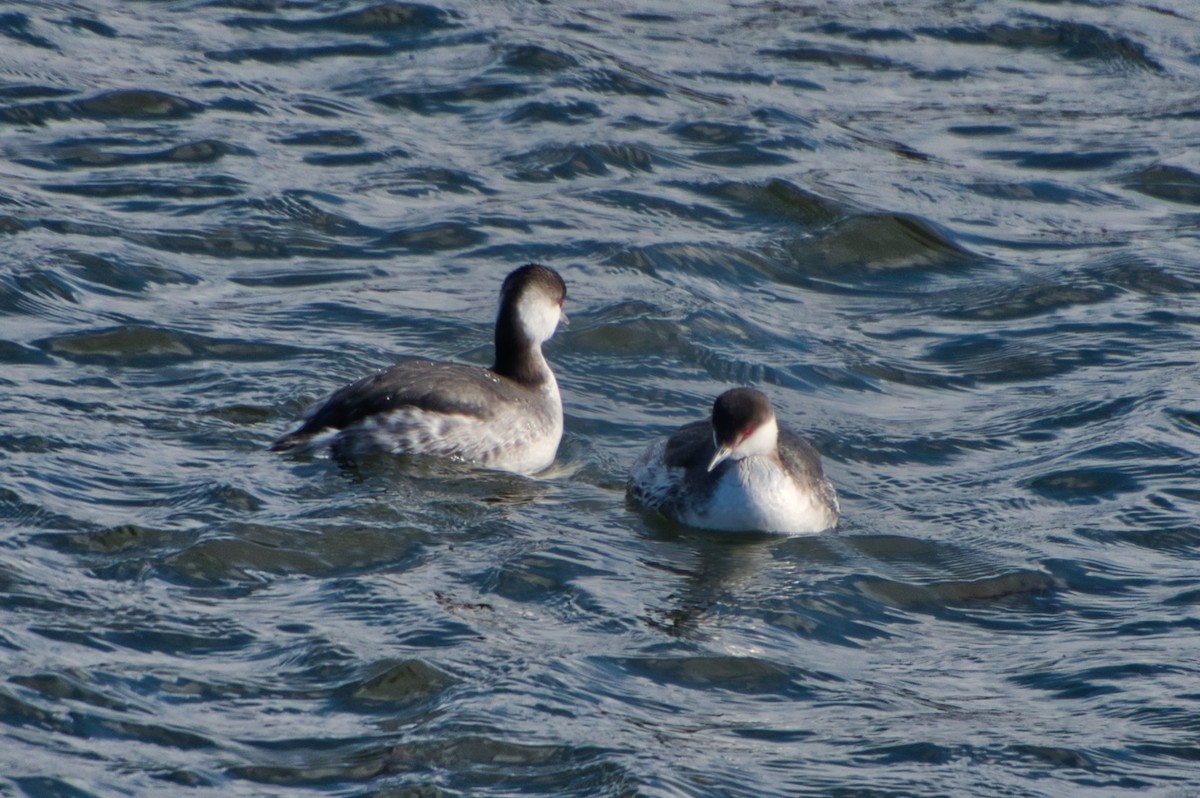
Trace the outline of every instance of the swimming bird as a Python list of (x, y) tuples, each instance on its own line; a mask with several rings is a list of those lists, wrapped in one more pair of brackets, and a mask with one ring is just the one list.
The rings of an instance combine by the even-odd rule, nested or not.
[(633, 466), (627, 484), (628, 496), (674, 520), (693, 527), (727, 531), (754, 531), (792, 535), (813, 534), (836, 526), (840, 509), (835, 489), (823, 472), (818, 452), (801, 435), (778, 423), (768, 397), (754, 388), (732, 388), (716, 398), (710, 419), (686, 424), (668, 437), (652, 442)]
[(542, 344), (551, 338), (564, 316), (565, 282), (554, 269), (530, 263), (511, 272), (503, 282), (495, 328), (495, 360), (490, 368), (425, 360), (405, 361), (340, 388), (300, 417), (298, 427), (272, 443), (271, 451), (328, 446), (337, 457), (351, 457), (372, 452), (437, 456), (483, 468), (532, 475), (553, 463), (563, 430), (562, 402), (556, 379), (542, 353)]

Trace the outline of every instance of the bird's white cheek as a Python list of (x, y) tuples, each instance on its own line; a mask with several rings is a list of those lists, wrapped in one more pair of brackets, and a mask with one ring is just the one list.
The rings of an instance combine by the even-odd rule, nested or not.
[(737, 448), (741, 457), (768, 455), (775, 450), (778, 438), (778, 428), (775, 421), (772, 419), (757, 428), (739, 444)]

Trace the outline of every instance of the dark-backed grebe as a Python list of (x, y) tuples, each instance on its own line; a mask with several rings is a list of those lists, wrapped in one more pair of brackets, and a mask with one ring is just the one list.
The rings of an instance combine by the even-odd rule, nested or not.
[(559, 387), (540, 349), (564, 319), (563, 308), (567, 288), (558, 272), (534, 263), (511, 271), (503, 283), (495, 329), (495, 364), (490, 368), (434, 361), (405, 361), (343, 387), (305, 413), (296, 429), (282, 436), (270, 447), (274, 452), (328, 445), (337, 456), (351, 456), (374, 452), (439, 456), (484, 468), (531, 474), (546, 468), (554, 461), (564, 425)]
[(626, 485), (630, 497), (678, 522), (695, 527), (727, 531), (754, 531), (793, 535), (813, 534), (836, 526), (839, 510), (836, 492), (822, 470), (819, 454), (809, 443), (787, 427), (779, 425), (767, 396), (751, 388), (737, 388), (722, 393), (714, 402), (711, 419), (687, 424), (666, 438), (653, 442), (635, 463)]

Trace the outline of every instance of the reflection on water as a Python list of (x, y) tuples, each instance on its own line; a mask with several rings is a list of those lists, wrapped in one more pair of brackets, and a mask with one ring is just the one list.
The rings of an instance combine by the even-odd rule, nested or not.
[[(1198, 545), (1197, 264), (1196, 10), (1183, 3), (804, 4), (497, 5), (376, 2), (15, 3), (0, 15), (0, 236), (1, 520), (0, 601), (0, 791), (21, 795), (343, 793), (414, 795), (1015, 795), (1178, 794), (1194, 783)], [(407, 355), (487, 363), (498, 280), (531, 259), (556, 266), (568, 280), (570, 325), (546, 346), (565, 394), (566, 432), (557, 465), (534, 480), (380, 457), (353, 465), (264, 451), (298, 411), (336, 386)], [(819, 447), (844, 504), (839, 532), (806, 538), (740, 537), (685, 530), (624, 503), (625, 471), (648, 440), (694, 417), (731, 384), (754, 384)]]

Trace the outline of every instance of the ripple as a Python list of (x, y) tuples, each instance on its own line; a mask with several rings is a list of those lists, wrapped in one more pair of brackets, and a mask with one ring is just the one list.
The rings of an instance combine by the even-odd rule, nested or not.
[(1029, 180), (1012, 182), (991, 181), (975, 183), (970, 189), (983, 196), (1000, 200), (1025, 202), (1034, 201), (1051, 204), (1069, 204), (1076, 203), (1094, 206), (1106, 206), (1119, 204), (1119, 200), (1113, 194), (1054, 181), (1042, 180)]
[(916, 33), (953, 44), (996, 45), (1011, 49), (1031, 49), (1048, 50), (1066, 59), (1086, 62), (1093, 61), (1120, 69), (1137, 69), (1157, 73), (1165, 71), (1160, 63), (1147, 53), (1145, 46), (1125, 36), (1112, 33), (1100, 27), (1086, 23), (1064, 21), (1032, 16), (1026, 24), (997, 23), (971, 27), (917, 27)]
[(1159, 263), (1147, 257), (1135, 254), (1119, 254), (1105, 259), (1086, 271), (1092, 278), (1128, 291), (1151, 296), (1183, 294), (1200, 292), (1200, 281), (1187, 279), (1175, 273), (1181, 270), (1176, 264)]
[(908, 214), (857, 214), (837, 222), (810, 238), (787, 240), (778, 243), (778, 258), (787, 260), (799, 274), (825, 277), (843, 285), (854, 285), (857, 278), (906, 273), (927, 274), (964, 269), (985, 260), (956, 243), (948, 233), (925, 219)]
[(31, 631), (55, 641), (93, 647), (101, 651), (114, 652), (119, 648), (137, 652), (184, 656), (223, 653), (242, 650), (254, 640), (254, 636), (232, 621), (164, 616), (145, 610), (129, 609), (117, 617), (64, 618), (29, 627)]
[(279, 140), (280, 143), (291, 146), (341, 148), (354, 148), (364, 146), (367, 142), (366, 137), (356, 131), (348, 129), (324, 129), (300, 132), (285, 137)]
[(532, 783), (553, 783), (555, 796), (594, 796), (597, 789), (622, 794), (634, 787), (619, 766), (608, 761), (605, 749), (587, 746), (514, 743), (476, 733), (450, 733), (439, 740), (407, 740), (391, 746), (366, 748), (349, 740), (327, 739), (287, 739), (287, 747), (309, 752), (302, 757), (276, 755), (264, 745), (257, 754), (260, 763), (230, 767), (227, 776), (270, 785), (318, 785), (386, 778), (403, 791), (406, 785), (414, 795), (442, 795), (441, 789), (431, 794), (427, 786), (431, 773), (455, 790), (471, 795), (498, 791), (508, 793), (527, 788)]
[(282, 550), (276, 545), (249, 540), (229, 538), (203, 540), (164, 561), (165, 570), (177, 580), (192, 585), (205, 584), (218, 585), (233, 581), (261, 583), (268, 574), (297, 574), (316, 575), (329, 573), (328, 566), (319, 558), (308, 553), (295, 550)]
[(282, 234), (277, 229), (280, 225), (273, 223), (255, 225), (242, 223), (235, 226), (220, 225), (208, 230), (184, 229), (160, 229), (149, 231), (98, 228), (91, 225), (82, 227), (71, 222), (45, 221), (45, 225), (65, 233), (106, 237), (121, 236), (139, 244), (165, 252), (212, 256), (221, 259), (245, 258), (250, 259), (289, 259), (305, 254), (360, 259), (367, 256), (360, 247), (340, 245), (301, 229), (298, 233)]
[(15, 365), (25, 364), (32, 365), (49, 365), (53, 363), (53, 359), (35, 349), (20, 343), (0, 339), (0, 363)]
[[(720, 291), (725, 291), (727, 286), (744, 285), (748, 282), (771, 274), (769, 262), (753, 253), (722, 245), (699, 245), (688, 243), (667, 243), (629, 249), (614, 260), (621, 264), (632, 267), (664, 280), (674, 277), (685, 283), (695, 285), (697, 277), (709, 278), (720, 283)], [(657, 209), (670, 209), (672, 205), (660, 199), (654, 204)]]
[(365, 34), (375, 36), (397, 33), (423, 33), (451, 26), (455, 14), (431, 5), (400, 2), (385, 2), (350, 11), (325, 16), (297, 18), (267, 17), (239, 17), (227, 20), (226, 24), (249, 29), (266, 28), (283, 31), (301, 33), (326, 31)]
[(844, 22), (827, 22), (814, 27), (815, 30), (828, 35), (844, 37), (853, 41), (868, 42), (917, 42), (916, 36), (906, 30), (896, 27), (870, 27)]
[(729, 168), (759, 166), (781, 166), (795, 162), (791, 156), (772, 151), (766, 148), (751, 144), (741, 144), (736, 146), (715, 148), (690, 154), (690, 160), (700, 164), (707, 164)]
[(1195, 206), (1200, 204), (1200, 174), (1183, 167), (1163, 164), (1157, 164), (1133, 173), (1127, 178), (1125, 184), (1128, 188), (1148, 196), (1171, 202)]
[(199, 140), (171, 146), (164, 149), (130, 151), (114, 151), (116, 147), (137, 146), (133, 140), (104, 138), (60, 141), (46, 148), (49, 155), (49, 161), (33, 159), (20, 159), (21, 163), (41, 169), (57, 171), (84, 168), (128, 168), (134, 166), (177, 163), (182, 164), (206, 164), (213, 163), (228, 155), (251, 155), (246, 149), (215, 140)]
[(543, 74), (553, 74), (570, 70), (579, 66), (581, 62), (569, 53), (539, 44), (524, 43), (504, 46), (502, 62), (506, 67), (519, 71)]
[(209, 51), (205, 54), (206, 58), (219, 62), (225, 62), (237, 65), (248, 61), (278, 66), (295, 64), (318, 60), (333, 60), (347, 58), (387, 58), (406, 48), (391, 44), (379, 44), (363, 42), (352, 42), (343, 44), (302, 47), (264, 46)]
[[(439, 34), (458, 27), (456, 12), (448, 11), (430, 5), (398, 2), (387, 2), (330, 15), (291, 18), (282, 16), (236, 17), (225, 20), (227, 26), (254, 31), (264, 29), (295, 37), (300, 36), (323, 43), (295, 45), (266, 44), (209, 51), (206, 56), (215, 61), (239, 64), (248, 61), (284, 65), (314, 60), (349, 58), (382, 58), (431, 45)], [(351, 37), (345, 42), (325, 42), (329, 35)]]
[(1097, 285), (1088, 280), (1068, 276), (1064, 279), (1046, 282), (1026, 280), (1017, 285), (1001, 286), (973, 286), (940, 294), (930, 304), (929, 310), (944, 318), (983, 322), (1009, 321), (1050, 314), (1067, 308), (1098, 304), (1114, 298), (1120, 291), (1116, 286)]
[[(685, 222), (705, 222), (713, 224), (729, 223), (728, 215), (717, 209), (705, 204), (684, 202), (659, 194), (649, 194), (617, 189), (609, 189), (598, 191), (588, 192), (586, 196), (588, 200), (604, 205), (641, 214), (669, 217)], [(688, 250), (690, 245), (659, 245), (639, 251), (664, 252), (674, 250)], [(711, 257), (703, 259), (711, 262)]]
[(840, 204), (784, 180), (774, 179), (762, 184), (751, 184), (732, 182), (699, 185), (694, 187), (695, 191), (741, 208), (753, 216), (765, 216), (774, 220), (809, 227), (818, 227), (832, 224), (845, 215), (846, 211)]
[(176, 532), (131, 524), (126, 524), (102, 529), (61, 533), (45, 533), (34, 536), (33, 540), (60, 551), (84, 555), (108, 555), (149, 552), (161, 549), (172, 549), (185, 542), (186, 536)]
[(375, 709), (386, 707), (390, 710), (433, 700), (453, 685), (456, 680), (444, 671), (419, 659), (375, 662), (370, 669), (372, 673), (343, 689), (355, 704)]
[(399, 196), (426, 197), (438, 192), (466, 195), (473, 194), (493, 195), (498, 192), (490, 188), (475, 175), (469, 172), (433, 166), (420, 166), (407, 169), (401, 173), (388, 179), (389, 191)]
[(950, 604), (959, 604), (975, 602), (993, 602), (1015, 598), (1027, 598), (1052, 592), (1056, 586), (1054, 579), (1041, 571), (1013, 571), (997, 576), (975, 580), (950, 580), (920, 584), (892, 580), (876, 577), (865, 577), (855, 580), (855, 587), (868, 595), (907, 609), (938, 609)]
[[(197, 540), (154, 561), (172, 580), (188, 584), (218, 586), (230, 583), (258, 584), (264, 582), (268, 575), (300, 574), (330, 578), (374, 567), (404, 568), (418, 562), (424, 553), (428, 535), (413, 524), (420, 521), (419, 513), (411, 512), (408, 517), (400, 516), (383, 530), (377, 525), (348, 526), (341, 523), (309, 520), (306, 538), (304, 532), (252, 523), (224, 525), (222, 534)], [(213, 504), (210, 499), (202, 507), (206, 512)], [(353, 511), (339, 505), (343, 513)]]
[(215, 338), (163, 328), (140, 325), (122, 325), (85, 333), (64, 334), (38, 340), (33, 343), (47, 353), (78, 363), (94, 363), (139, 368), (158, 368), (162, 366), (210, 359), (239, 361), (278, 360), (300, 353), (300, 349), (276, 344), (253, 343), (235, 339)]
[(1008, 751), (1020, 757), (1029, 759), (1035, 762), (1049, 765), (1057, 769), (1064, 769), (1094, 771), (1099, 769), (1098, 761), (1086, 752), (1078, 750), (1054, 746), (1022, 744), (1009, 746)]
[(1088, 399), (1063, 403), (1050, 403), (1011, 416), (1012, 421), (1019, 423), (1022, 430), (1061, 430), (1083, 427), (1095, 428), (1099, 424), (1110, 421), (1119, 422), (1129, 416), (1147, 400), (1143, 398), (1122, 397), (1107, 399)]
[(1019, 128), (1010, 125), (996, 124), (965, 124), (948, 126), (947, 131), (955, 135), (970, 138), (978, 138), (1013, 135), (1018, 132)]
[(88, 674), (79, 672), (49, 673), (44, 672), (32, 675), (14, 675), (9, 677), (8, 682), (24, 687), (45, 697), (76, 702), (101, 709), (120, 711), (127, 711), (132, 708), (127, 702), (119, 700), (86, 684)]
[(292, 190), (275, 196), (252, 198), (240, 198), (220, 203), (206, 210), (228, 216), (236, 226), (249, 227), (249, 219), (269, 225), (283, 224), (300, 231), (317, 233), (322, 236), (338, 237), (378, 235), (379, 230), (364, 225), (347, 216), (328, 209), (330, 198), (318, 193)]
[(584, 101), (561, 102), (531, 101), (521, 105), (506, 116), (505, 121), (512, 124), (527, 123), (551, 123), (561, 125), (577, 125), (586, 123), (604, 116), (603, 110), (595, 103)]
[(1176, 427), (1188, 434), (1196, 436), (1200, 436), (1200, 410), (1192, 410), (1180, 408), (1171, 408), (1167, 410), (1168, 415), (1173, 421)]
[(1078, 369), (1105, 364), (1128, 354), (1130, 350), (1120, 351), (1115, 346), (1105, 349), (1098, 347), (1079, 350), (1059, 336), (1047, 335), (1034, 345), (1031, 341), (992, 335), (961, 336), (930, 348), (923, 359), (943, 365), (955, 373), (985, 383), (1027, 382), (1069, 373)]
[(541, 551), (537, 553), (504, 561), (492, 576), (493, 584), (492, 589), (496, 595), (518, 602), (543, 601), (547, 595), (568, 592), (570, 584), (581, 577), (607, 575), (601, 571), (586, 565), (577, 557), (565, 552)]
[(152, 263), (140, 263), (118, 256), (76, 251), (61, 251), (58, 255), (71, 264), (70, 271), (80, 284), (89, 286), (93, 291), (108, 291), (126, 294), (144, 294), (158, 286), (181, 285), (197, 285), (201, 281), (196, 276)]
[(287, 288), (321, 286), (345, 282), (358, 282), (387, 275), (379, 269), (365, 268), (361, 269), (344, 268), (340, 269), (308, 269), (298, 272), (290, 270), (274, 271), (257, 271), (252, 274), (241, 275), (237, 274), (230, 275), (229, 280), (242, 285), (260, 287)]
[(569, 72), (564, 78), (566, 84), (589, 93), (604, 95), (650, 98), (668, 96), (668, 90), (657, 77), (643, 71), (624, 68), (620, 69), (602, 68), (581, 68)]
[(383, 235), (374, 242), (375, 247), (404, 250), (415, 253), (465, 249), (480, 245), (487, 240), (487, 233), (468, 222), (447, 221), (431, 223), (422, 226), (399, 229)]
[(19, 100), (50, 97), (57, 98), (68, 96), (76, 93), (74, 90), (57, 86), (26, 84), (18, 83), (0, 87), (0, 98)]
[(615, 664), (632, 675), (662, 683), (698, 690), (717, 689), (749, 694), (785, 695), (794, 698), (810, 697), (813, 691), (802, 684), (804, 679), (801, 671), (752, 657), (724, 657), (712, 656), (690, 657), (659, 657), (649, 658), (627, 658), (616, 660)]
[(73, 28), (86, 31), (93, 34), (107, 38), (114, 39), (120, 35), (120, 32), (114, 28), (98, 20), (77, 16), (73, 16), (65, 20), (66, 24)]
[[(842, 462), (858, 462), (877, 465), (922, 464), (947, 465), (959, 459), (961, 455), (971, 452), (1003, 450), (1011, 445), (1002, 437), (991, 438), (932, 436), (890, 437), (882, 434), (863, 437), (850, 435), (831, 436), (828, 440), (822, 441), (819, 447), (826, 455)], [(947, 387), (935, 383), (933, 387)]]
[(656, 162), (661, 162), (659, 155), (652, 150), (633, 144), (579, 144), (575, 145), (547, 145), (519, 155), (508, 156), (505, 161), (512, 168), (511, 177), (516, 180), (538, 182), (562, 179), (567, 180), (608, 175), (610, 167), (633, 172), (650, 172)]
[(0, 309), (8, 313), (25, 314), (46, 318), (53, 318), (61, 314), (61, 304), (78, 305), (81, 299), (78, 287), (56, 270), (29, 267), (0, 277)]
[(446, 89), (427, 89), (395, 91), (372, 97), (373, 101), (388, 108), (423, 114), (462, 114), (478, 103), (495, 103), (508, 101), (527, 96), (528, 90), (523, 84), (497, 81), (479, 81), (465, 85)]
[(60, 49), (52, 41), (34, 33), (31, 29), (31, 21), (27, 14), (17, 12), (0, 13), (0, 35), (17, 42), (41, 49), (54, 50)]
[[(1082, 537), (1107, 544), (1118, 542), (1162, 552), (1190, 553), (1200, 546), (1200, 525), (1195, 524), (1194, 513), (1195, 497), (1175, 496), (1173, 490), (1159, 493), (1150, 493), (1141, 500), (1121, 509), (1111, 523), (1082, 526), (1075, 531)], [(1167, 459), (1176, 465), (1157, 469), (1162, 474), (1150, 473), (1152, 469), (1134, 459), (1128, 468), (1150, 479), (1172, 477), (1185, 483), (1194, 478), (1187, 466), (1191, 457), (1185, 452), (1181, 451)]]
[(1125, 663), (1118, 665), (1108, 665), (1070, 670), (1038, 671), (1010, 677), (1012, 681), (1031, 688), (1052, 692), (1055, 698), (1066, 699), (1085, 699), (1122, 691), (1121, 683), (1129, 679), (1139, 680), (1182, 672), (1181, 669), (1170, 666), (1147, 663)]
[(122, 89), (109, 91), (72, 101), (53, 100), (30, 104), (0, 107), (0, 123), (41, 125), (57, 120), (80, 119), (103, 120), (184, 119), (204, 111), (204, 105), (183, 97), (150, 89)]
[(93, 717), (86, 715), (76, 715), (74, 730), (82, 739), (95, 739), (103, 736), (131, 742), (137, 744), (146, 744), (166, 747), (181, 751), (214, 749), (219, 747), (216, 741), (206, 736), (160, 724), (137, 721), (117, 720), (110, 717)]
[(756, 136), (749, 126), (715, 122), (690, 121), (683, 123), (677, 123), (670, 128), (671, 133), (686, 141), (724, 146), (743, 143), (753, 140)]
[(761, 55), (788, 61), (834, 67), (847, 67), (863, 69), (890, 69), (900, 66), (888, 58), (858, 49), (841, 48), (810, 44), (798, 44), (783, 48), (771, 48), (760, 51)]
[(1074, 504), (1089, 504), (1112, 499), (1123, 493), (1141, 491), (1142, 485), (1130, 475), (1118, 469), (1088, 468), (1078, 468), (1055, 471), (1034, 477), (1028, 483), (1028, 488), (1046, 498)]
[(985, 153), (986, 157), (1013, 163), (1016, 167), (1040, 170), (1085, 171), (1090, 172), (1105, 169), (1129, 159), (1144, 154), (1137, 150), (1117, 150), (1083, 149), (1040, 152), (1032, 152), (1024, 150), (995, 150)]
[(876, 764), (895, 766), (907, 763), (915, 763), (925, 765), (944, 765), (961, 758), (970, 758), (971, 754), (967, 750), (969, 746), (948, 747), (926, 742), (912, 742), (858, 749), (853, 755), (858, 758), (868, 760)]
[(246, 190), (246, 184), (234, 178), (220, 175), (192, 175), (180, 180), (144, 178), (133, 180), (122, 178), (90, 178), (85, 181), (69, 183), (43, 183), (42, 188), (51, 192), (101, 199), (110, 199), (136, 197), (169, 199), (173, 200), (233, 197), (241, 195)]

